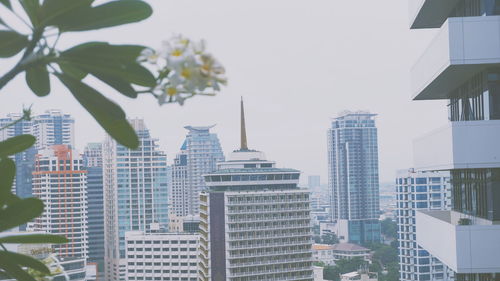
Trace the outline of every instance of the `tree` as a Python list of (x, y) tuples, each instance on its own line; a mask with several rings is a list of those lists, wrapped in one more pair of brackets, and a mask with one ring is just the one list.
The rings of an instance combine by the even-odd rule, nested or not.
[(392, 220), (393, 219), (387, 218), (381, 222), (381, 231), (383, 235), (389, 238), (396, 239), (397, 239), (397, 223)]
[[(59, 38), (68, 33), (81, 32), (112, 27), (141, 21), (151, 16), (152, 8), (146, 2), (139, 0), (113, 0), (95, 5), (94, 0), (15, 0), (19, 5), (13, 5), (12, 0), (0, 0), (0, 6), (25, 24), (31, 32), (26, 35), (13, 27), (7, 16), (0, 16), (0, 58), (20, 58), (7, 73), (0, 77), (0, 90), (19, 74), (24, 73), (27, 85), (35, 95), (42, 97), (51, 93), (51, 76), (56, 77), (116, 142), (132, 149), (138, 148), (139, 140), (120, 106), (103, 95), (84, 80), (91, 76), (103, 82), (115, 91), (130, 98), (137, 98), (139, 94), (148, 94), (157, 99), (160, 104), (177, 102), (182, 105), (186, 99), (199, 95), (212, 95), (220, 90), (220, 84), (225, 84), (224, 68), (210, 55), (205, 52), (204, 42), (194, 42), (181, 36), (173, 37), (162, 51), (139, 45), (114, 45), (107, 42), (85, 42), (64, 50), (58, 49)], [(21, 135), (0, 142), (0, 233), (28, 222), (43, 213), (43, 202), (36, 198), (21, 199), (11, 193), (15, 172), (15, 164), (10, 157), (33, 146), (36, 140), (32, 135)], [(12, 243), (65, 243), (67, 238), (50, 235), (24, 235), (0, 238), (0, 274), (2, 278), (32, 281), (52, 273), (45, 264), (31, 257), (7, 251), (3, 244)], [(23, 120), (30, 120), (31, 110), (25, 109), (23, 117), (0, 130)]]
[(327, 244), (331, 245), (339, 243), (339, 239), (337, 238), (336, 234), (332, 233), (327, 233), (323, 235), (322, 234), (321, 239), (323, 244)]

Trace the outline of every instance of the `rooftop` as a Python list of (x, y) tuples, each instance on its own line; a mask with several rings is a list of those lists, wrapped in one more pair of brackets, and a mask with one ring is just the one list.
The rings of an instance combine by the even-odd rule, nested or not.
[(370, 251), (369, 249), (356, 244), (348, 243), (338, 243), (340, 244), (336, 244), (332, 245), (332, 250), (339, 251)]
[(208, 175), (229, 174), (234, 174), (261, 173), (275, 173), (277, 172), (282, 173), (300, 173), (300, 171), (295, 169), (285, 168), (239, 168), (241, 169), (236, 168), (232, 169), (223, 169), (212, 172)]

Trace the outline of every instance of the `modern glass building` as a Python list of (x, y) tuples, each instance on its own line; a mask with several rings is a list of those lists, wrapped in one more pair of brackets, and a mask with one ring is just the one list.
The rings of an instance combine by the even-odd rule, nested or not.
[(332, 126), (327, 132), (328, 160), (328, 170), (331, 207), (331, 217), (337, 224), (337, 234), (342, 241), (358, 244), (380, 241), (380, 224), (378, 219), (380, 215), (379, 198), (378, 157), (377, 130), (374, 119), (376, 115), (366, 112), (345, 112), (332, 120)]
[(170, 207), (169, 212), (177, 217), (182, 217), (199, 214), (199, 193), (206, 188), (202, 175), (214, 171), (218, 162), (224, 161), (224, 157), (220, 143), (216, 134), (210, 133), (210, 129), (215, 126), (196, 127), (190, 126), (186, 126), (188, 133), (179, 153), (174, 160), (174, 164), (171, 166), (172, 180), (170, 195)]
[(241, 148), (233, 152), (228, 161), (219, 163), (217, 171), (204, 175), (208, 189), (200, 193), (200, 221), (199, 280), (225, 281), (266, 280), (290, 280), (313, 281), (312, 241), (309, 191), (298, 188), (299, 170), (277, 168), (275, 162), (266, 160), (262, 152), (247, 149), (245, 129), (242, 117), (242, 141)]
[(89, 248), (88, 262), (95, 263), (97, 264), (98, 276), (102, 276), (104, 272), (105, 239), (104, 238), (104, 201), (103, 178), (102, 153), (102, 143), (88, 143), (84, 150), (84, 165), (88, 171), (87, 176), (88, 211), (88, 226)]
[(437, 129), (414, 141), (414, 168), (420, 171), (445, 170), (450, 171), (452, 210), (444, 211), (433, 210), (416, 212), (417, 243), (455, 272), (455, 280), (500, 280), (500, 148), (499, 144), (500, 130), (500, 2), (493, 0), (441, 1), (426, 0), (410, 1), (411, 29), (432, 28), (437, 30), (435, 37), (411, 69), (412, 91), (411, 95), (414, 100), (448, 100), (449, 123), (445, 126)]
[(138, 134), (140, 141), (139, 149), (131, 150), (119, 144), (108, 136), (103, 146), (104, 183), (105, 237), (106, 246), (105, 251), (106, 280), (125, 280), (126, 276), (125, 245), (125, 231), (148, 231), (154, 228), (166, 229), (168, 225), (168, 210), (167, 159), (165, 153), (159, 149), (158, 140), (151, 136), (142, 119), (134, 119), (129, 121)]
[[(87, 194), (87, 172), (84, 167), (83, 160), (76, 151), (65, 145), (57, 145), (39, 151), (36, 156), (33, 174), (33, 196), (42, 200), (45, 206), (43, 214), (39, 217), (35, 218), (31, 226), (31, 230), (65, 236), (69, 241), (68, 243), (51, 245), (56, 255), (64, 263), (63, 267), (69, 276), (70, 280), (86, 281), (86, 261), (88, 253)], [(58, 277), (57, 280), (65, 280)]]
[(397, 201), (398, 247), (399, 253), (400, 277), (399, 281), (404, 281), (453, 280), (453, 276), (449, 274), (446, 266), (442, 264), (439, 260), (431, 255), (417, 243), (416, 234), (416, 211), (421, 210), (450, 210), (451, 206), (451, 197), (449, 173), (445, 171), (437, 172), (416, 172), (412, 169), (399, 171), (395, 182)]

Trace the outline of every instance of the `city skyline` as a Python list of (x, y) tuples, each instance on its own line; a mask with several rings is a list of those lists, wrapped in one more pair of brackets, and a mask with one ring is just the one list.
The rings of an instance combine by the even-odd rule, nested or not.
[[(182, 33), (195, 39), (206, 39), (209, 47), (226, 67), (229, 85), (217, 97), (200, 97), (187, 101), (185, 106), (171, 105), (159, 107), (153, 98), (142, 96), (137, 100), (130, 100), (102, 87), (104, 94), (123, 105), (129, 118), (142, 117), (160, 140), (160, 146), (169, 155), (174, 156), (184, 137), (184, 126), (217, 125), (214, 132), (218, 134), (226, 156), (239, 141), (231, 132), (238, 129), (237, 108), (230, 107), (244, 95), (250, 121), (246, 127), (253, 132), (251, 141), (256, 149), (267, 151), (269, 158), (278, 159), (281, 167), (294, 167), (302, 171), (304, 175), (317, 174), (326, 180), (325, 128), (341, 110), (368, 110), (379, 114), (381, 181), (392, 181), (397, 169), (412, 166), (412, 153), (406, 148), (411, 146), (414, 138), (428, 132), (428, 125), (437, 120), (445, 120), (446, 110), (434, 103), (411, 103), (409, 95), (408, 70), (435, 32), (427, 31), (410, 32), (406, 1), (391, 0), (378, 3), (371, 1), (322, 1), (312, 4), (300, 3), (253, 1), (239, 5), (226, 1), (193, 4), (170, 1), (151, 2), (155, 12), (150, 20), (111, 31), (106, 30), (87, 33), (97, 40), (107, 39), (115, 43), (130, 43), (139, 42), (157, 47), (174, 33)], [(4, 89), (5, 100), (0, 106), (0, 112), (20, 112), (23, 105), (33, 104), (33, 109), (39, 113), (51, 108), (59, 108), (71, 113), (77, 121), (76, 146), (80, 151), (86, 143), (103, 141), (104, 134), (96, 123), (55, 80), (53, 84), (53, 94), (40, 100), (31, 94), (24, 84), (24, 77), (19, 77)], [(79, 35), (70, 34), (60, 42), (65, 46), (71, 46), (79, 42)], [(201, 27), (197, 21), (184, 21), (185, 16), (195, 15), (205, 23)], [(357, 11), (358, 17), (351, 17), (341, 11)], [(274, 20), (278, 11), (282, 22), (278, 24)], [(161, 26), (162, 32), (145, 32)], [(260, 22), (253, 21), (256, 15), (260, 18)], [(316, 53), (320, 60), (308, 54)], [(280, 40), (275, 39), (276, 33), (280, 33)], [(294, 156), (287, 151), (297, 151)], [(377, 14), (373, 10), (382, 11)]]

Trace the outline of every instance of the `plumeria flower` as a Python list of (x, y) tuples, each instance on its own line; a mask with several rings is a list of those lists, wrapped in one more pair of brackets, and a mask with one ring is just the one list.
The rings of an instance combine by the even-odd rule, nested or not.
[(152, 64), (156, 64), (160, 56), (160, 54), (154, 50), (149, 48), (147, 48), (143, 50), (138, 58), (139, 61), (146, 61)]

